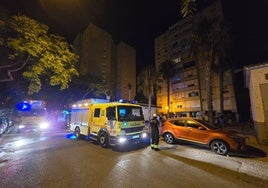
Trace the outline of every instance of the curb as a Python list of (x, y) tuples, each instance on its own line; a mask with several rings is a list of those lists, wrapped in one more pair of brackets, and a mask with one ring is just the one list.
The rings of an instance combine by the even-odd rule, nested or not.
[(232, 156), (224, 156), (216, 154), (210, 151), (209, 149), (200, 151), (201, 150), (194, 148), (189, 147), (191, 146), (177, 145), (170, 145), (166, 144), (163, 140), (160, 143), (160, 150), (162, 151), (169, 150), (169, 152), (173, 152), (173, 154), (181, 157), (190, 159), (203, 162), (208, 164), (212, 164), (223, 168), (252, 176), (259, 178), (263, 180), (268, 181), (268, 158), (267, 156), (262, 158), (246, 158), (230, 155)]

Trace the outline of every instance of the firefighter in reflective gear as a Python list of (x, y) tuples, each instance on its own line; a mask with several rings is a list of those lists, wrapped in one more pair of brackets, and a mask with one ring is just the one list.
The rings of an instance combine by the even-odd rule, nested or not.
[(158, 145), (159, 143), (159, 122), (157, 118), (157, 114), (153, 114), (153, 117), (150, 122), (151, 132), (151, 149), (156, 150), (154, 151), (159, 151)]

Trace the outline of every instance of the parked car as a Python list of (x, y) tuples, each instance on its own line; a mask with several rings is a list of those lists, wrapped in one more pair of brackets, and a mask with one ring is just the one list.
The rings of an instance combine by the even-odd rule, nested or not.
[(8, 131), (9, 125), (8, 119), (4, 116), (0, 116), (0, 136)]
[(225, 131), (224, 128), (209, 123), (203, 120), (195, 118), (187, 117), (183, 117), (181, 118), (171, 119), (167, 119), (162, 125), (161, 130), (161, 134), (167, 144), (173, 144), (177, 140), (190, 142), (207, 146), (214, 152), (220, 155), (227, 155), (231, 150), (242, 151), (246, 149), (246, 136), (235, 131)]

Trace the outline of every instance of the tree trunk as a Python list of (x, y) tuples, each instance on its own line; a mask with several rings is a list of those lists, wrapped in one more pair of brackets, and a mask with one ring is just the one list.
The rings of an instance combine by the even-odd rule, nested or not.
[(168, 114), (170, 111), (170, 88), (169, 79), (167, 79), (167, 101), (168, 105), (167, 103), (168, 107)]
[(150, 94), (148, 97), (148, 111), (149, 123), (151, 120), (151, 105), (152, 97)]
[(199, 94), (200, 106), (200, 111), (203, 112), (204, 108), (203, 110), (202, 96), (201, 84), (200, 69), (199, 62), (196, 62), (197, 66), (197, 71), (198, 85)]
[(212, 95), (212, 82), (211, 75), (212, 77), (211, 70), (211, 66), (210, 62), (207, 62), (205, 66), (206, 66), (205, 69), (206, 74), (205, 74), (206, 76), (205, 78), (206, 82), (207, 96), (207, 100), (208, 116), (208, 120), (210, 123), (214, 123), (213, 116), (213, 112)]
[(220, 113), (223, 114), (224, 108), (224, 99), (223, 95), (224, 89), (223, 87), (224, 83), (224, 77), (223, 68), (220, 62), (219, 67), (219, 79), (220, 95)]

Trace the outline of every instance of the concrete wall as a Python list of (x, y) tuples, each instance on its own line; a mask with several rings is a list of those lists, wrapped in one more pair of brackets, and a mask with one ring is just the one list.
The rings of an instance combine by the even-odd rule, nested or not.
[(252, 116), (254, 122), (255, 128), (259, 141), (264, 144), (268, 144), (268, 116), (267, 118), (268, 112), (268, 99), (267, 95), (268, 91), (268, 80), (267, 76), (268, 72), (268, 66), (259, 66), (255, 67), (251, 67), (250, 70), (247, 75), (248, 79), (248, 87), (249, 89), (251, 106)]

